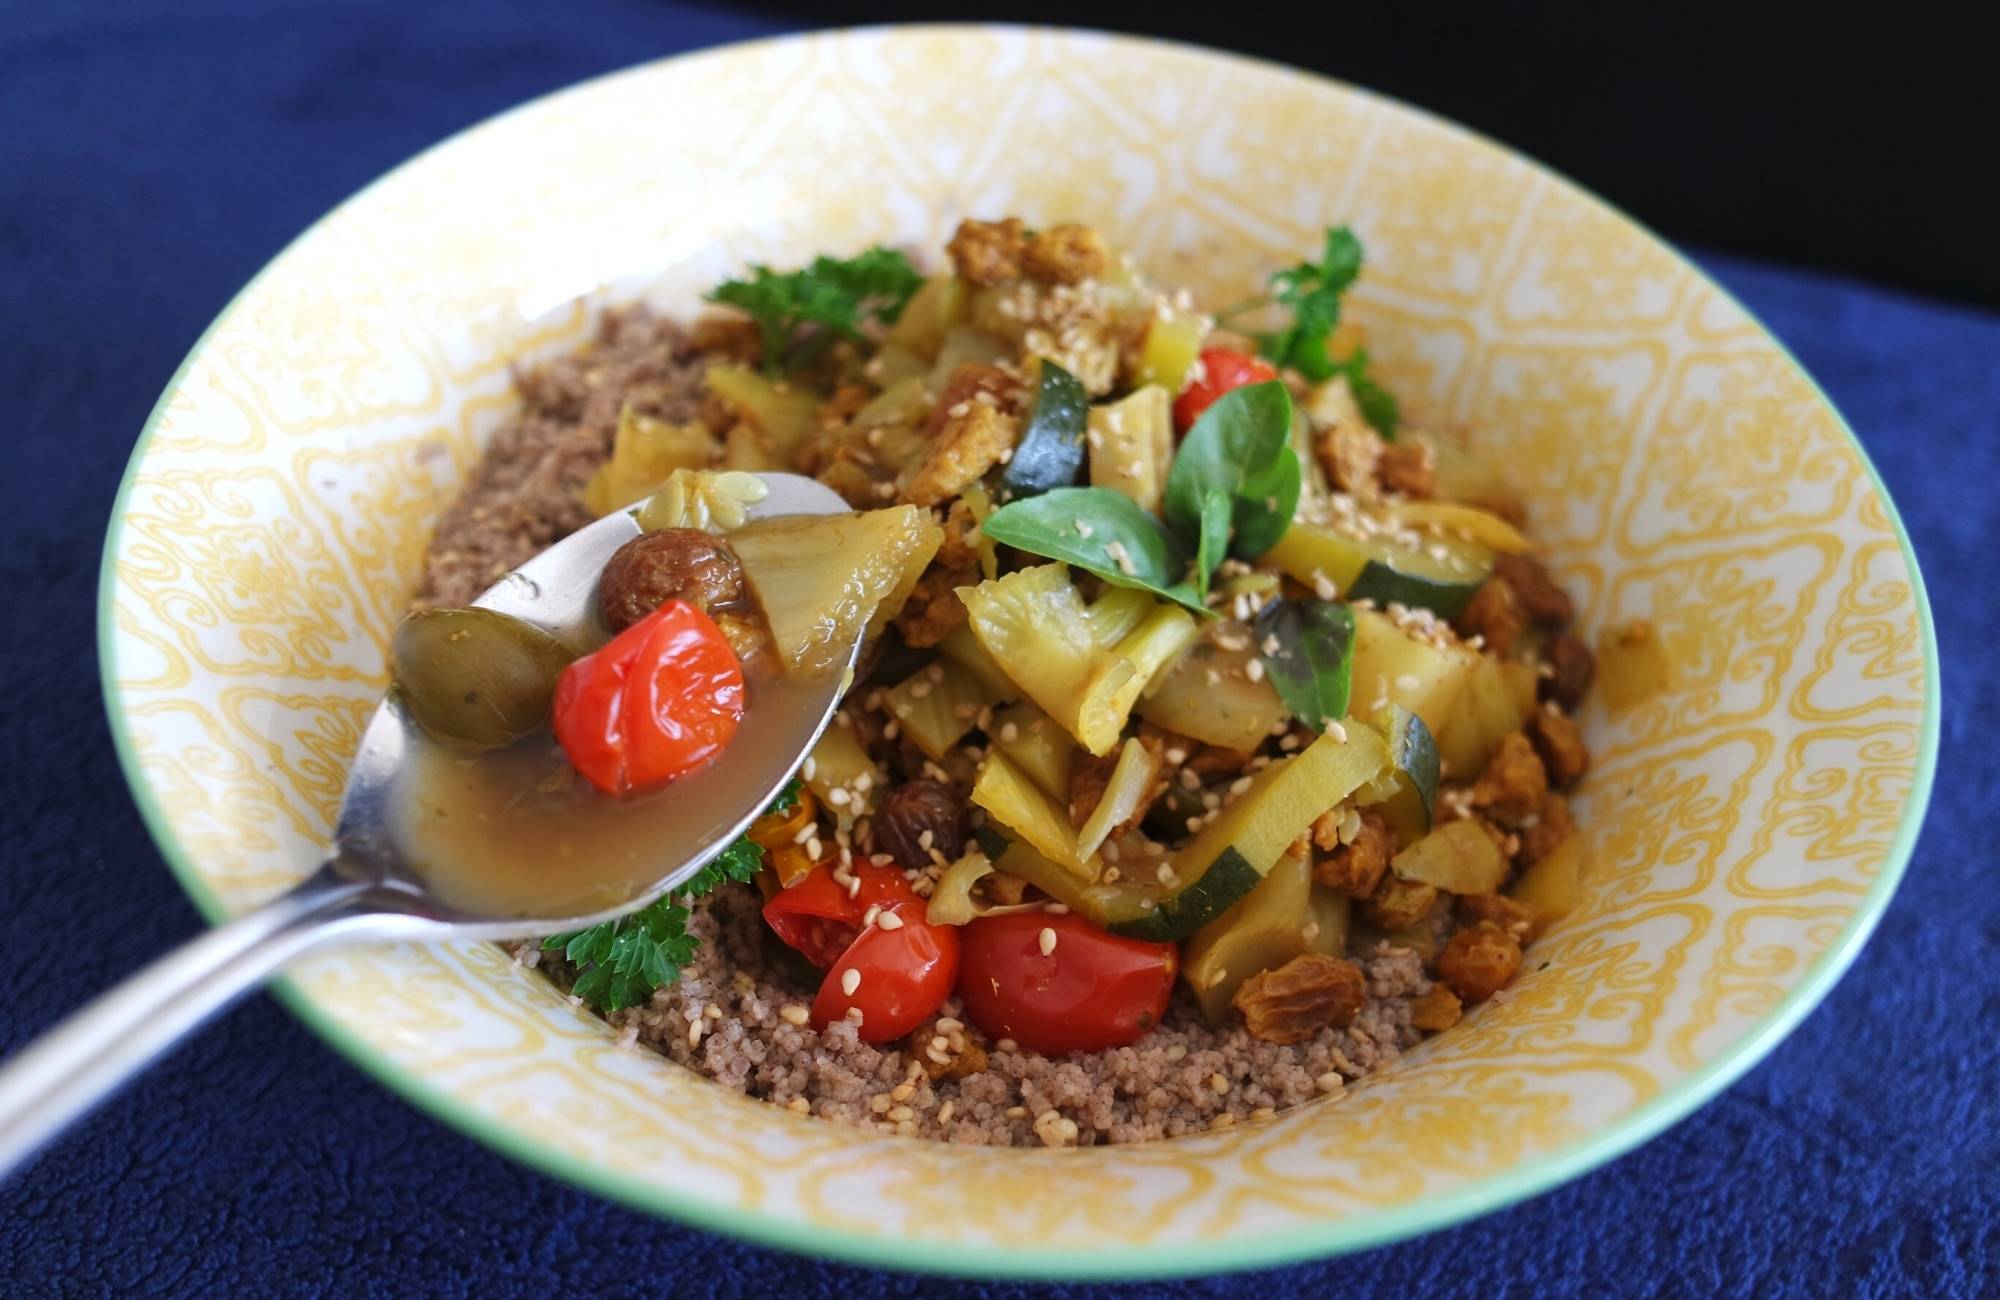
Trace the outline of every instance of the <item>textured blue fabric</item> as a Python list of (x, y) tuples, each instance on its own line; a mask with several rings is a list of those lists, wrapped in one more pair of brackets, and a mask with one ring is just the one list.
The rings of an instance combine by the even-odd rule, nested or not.
[[(92, 642), (98, 545), (123, 460), (154, 398), (200, 329), (259, 265), (328, 205), (422, 145), (523, 98), (613, 66), (768, 29), (751, 16), (626, 0), (498, 1), (419, 12), (399, 0), (275, 5), (249, 0), (0, 6), (0, 560), (10, 688), (0, 695), (0, 933), (18, 976), (0, 1007), (0, 1049), (11, 1049), (88, 993), (196, 930), (197, 919), (160, 864), (118, 779), (99, 704)], [(1977, 729), (1998, 717), (1989, 621), (2000, 588), (1994, 487), (2000, 477), (2000, 319), (1713, 256), (1703, 260), (1797, 350), (1857, 426), (1904, 509), (1933, 582), (1946, 668), (1945, 747), (1934, 810), (1905, 886), (1852, 972), (1790, 1039), (1723, 1097), (1640, 1150), (1551, 1194), (1433, 1237), (1326, 1264), (1152, 1288), (1160, 1294), (1950, 1296), (2000, 1293), (2000, 1134), (1992, 1102), (2000, 996), (2000, 892), (1977, 808), (1995, 806), (1996, 769)], [(520, 1168), (406, 1107), (261, 997), (233, 1012), (0, 1191), (0, 1292), (31, 1294), (930, 1294), (928, 1282), (797, 1259), (654, 1221)]]

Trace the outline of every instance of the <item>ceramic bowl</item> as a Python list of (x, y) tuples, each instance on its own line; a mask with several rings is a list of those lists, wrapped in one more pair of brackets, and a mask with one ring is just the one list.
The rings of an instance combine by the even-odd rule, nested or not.
[(134, 793), (173, 871), (212, 918), (248, 908), (298, 878), (325, 846), (351, 751), (385, 680), (385, 643), (414, 586), (429, 529), (509, 407), (509, 363), (582, 343), (604, 303), (643, 297), (682, 310), (731, 270), (883, 242), (936, 250), (964, 214), (1086, 220), (1207, 301), (1228, 301), (1347, 221), (1365, 238), (1369, 266), (1350, 309), (1414, 424), (1463, 427), (1513, 478), (1587, 629), (1649, 617), (1676, 664), (1670, 690), (1635, 709), (1583, 712), (1595, 761), (1578, 803), (1591, 861), (1583, 907), (1538, 942), (1515, 988), (1339, 1099), (1196, 1138), (1086, 1150), (976, 1150), (860, 1132), (753, 1102), (636, 1050), (493, 946), (352, 948), (302, 960), (280, 986), (288, 1003), (330, 1042), (416, 1104), (533, 1166), (667, 1216), (807, 1252), (893, 1265), (996, 1275), (1120, 1275), (1225, 1269), (1348, 1250), (1440, 1226), (1546, 1189), (1643, 1141), (1738, 1077), (1811, 1008), (1851, 959), (1885, 906), (1909, 853), (1932, 778), (1938, 705), (1933, 637), (1915, 560), (1881, 484), (1825, 395), (1741, 305), (1634, 222), (1525, 158), (1434, 117), (1333, 82), (1230, 56), (1136, 39), (1049, 30), (904, 27), (759, 42), (646, 65), (528, 104), (435, 147), (329, 213), (256, 277), (200, 340), (146, 424), (116, 508), (103, 575), (102, 654), (111, 720)]

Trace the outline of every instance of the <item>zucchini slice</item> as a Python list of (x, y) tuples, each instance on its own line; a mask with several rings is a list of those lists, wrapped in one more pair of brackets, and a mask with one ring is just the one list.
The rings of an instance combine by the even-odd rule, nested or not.
[(1180, 939), (1216, 919), (1252, 890), (1315, 820), (1379, 772), (1387, 751), (1379, 735), (1367, 728), (1355, 727), (1344, 742), (1323, 736), (1294, 758), (1273, 764), (1255, 777), (1250, 788), (1226, 807), (1171, 859), (1170, 890), (1144, 918), (1110, 928), (1132, 937), (1157, 941)]
[(1422, 500), (1402, 502), (1387, 508), (1386, 515), (1399, 524), (1445, 535), (1460, 534), (1493, 551), (1505, 554), (1526, 554), (1533, 550), (1532, 544), (1511, 524), (1494, 513), (1472, 506), (1449, 502)]
[(1311, 904), (1310, 854), (1286, 855), (1238, 903), (1190, 937), (1183, 954), (1182, 974), (1211, 1026), (1227, 1020), (1233, 998), (1242, 984), (1254, 975), (1276, 968), (1309, 950), (1319, 931), (1309, 929), (1317, 920)]
[(1440, 775), (1439, 749), (1420, 716), (1394, 703), (1376, 718), (1375, 727), (1383, 735), (1388, 753), (1385, 768), (1358, 800), (1364, 806), (1375, 806), (1389, 824), (1400, 845), (1413, 844), (1430, 832)]
[(1020, 438), (1002, 476), (1000, 497), (1004, 501), (1038, 494), (1074, 483), (1084, 463), (1088, 398), (1082, 385), (1069, 371), (1045, 358), (1040, 358), (1036, 393), (1022, 420)]
[(1143, 510), (1156, 515), (1161, 512), (1167, 476), (1174, 449), (1170, 394), (1159, 384), (1145, 384), (1117, 402), (1091, 408), (1088, 413), (1089, 479), (1092, 486), (1107, 487), (1125, 495)]
[(1331, 582), (1342, 596), (1350, 600), (1370, 599), (1383, 607), (1395, 602), (1414, 608), (1428, 608), (1446, 619), (1461, 612), (1493, 568), (1494, 552), (1479, 543), (1455, 536), (1434, 537), (1413, 546), (1387, 530), (1361, 539), (1321, 524), (1297, 520), (1259, 561), (1275, 566), (1296, 580), (1319, 591), (1323, 580)]

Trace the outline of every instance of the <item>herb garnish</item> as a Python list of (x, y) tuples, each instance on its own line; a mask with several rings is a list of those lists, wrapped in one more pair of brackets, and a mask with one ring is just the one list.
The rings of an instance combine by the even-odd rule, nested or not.
[[(673, 984), (696, 953), (699, 941), (685, 932), (689, 912), (680, 900), (706, 895), (727, 881), (749, 883), (762, 865), (762, 850), (746, 837), (739, 837), (695, 874), (680, 890), (663, 896), (633, 913), (578, 931), (549, 936), (541, 943), (544, 950), (558, 949), (581, 970), (570, 993), (608, 1013), (645, 1002), (657, 988)], [(791, 779), (768, 808), (767, 814), (789, 812), (798, 803), (799, 779)]]
[(1089, 571), (1111, 584), (1143, 590), (1208, 615), (1199, 595), (1184, 579), (1188, 561), (1181, 544), (1150, 515), (1123, 494), (1111, 489), (1068, 487), (1013, 502), (991, 513), (978, 527), (992, 541)]
[(1304, 262), (1276, 273), (1270, 278), (1271, 299), (1290, 310), (1292, 320), (1286, 328), (1260, 335), (1261, 352), (1279, 366), (1290, 366), (1311, 382), (1320, 383), (1344, 375), (1361, 413), (1385, 438), (1394, 439), (1400, 414), (1395, 398), (1366, 374), (1368, 355), (1362, 348), (1339, 360), (1327, 353), (1327, 339), (1339, 322), (1342, 296), (1358, 277), (1363, 259), (1362, 244), (1347, 226), (1328, 228), (1321, 262)]
[(1291, 523), (1301, 488), (1301, 469), (1290, 443), (1292, 411), (1289, 393), (1279, 381), (1237, 387), (1220, 397), (1203, 412), (1183, 441), (1169, 470), (1164, 502), (1167, 521), (1179, 535), (1196, 538), (1199, 559), (1195, 585), (1205, 593), (1207, 580), (1227, 548), (1252, 559), (1275, 544)]
[(757, 324), (763, 337), (763, 369), (770, 376), (791, 372), (811, 362), (838, 338), (859, 340), (864, 319), (893, 322), (923, 280), (901, 252), (877, 246), (847, 260), (818, 255), (807, 269), (781, 273), (753, 263), (750, 279), (727, 281), (709, 294), (707, 300), (743, 309)]
[(1255, 618), (1254, 629), (1267, 675), (1282, 700), (1306, 726), (1316, 731), (1345, 715), (1350, 697), (1355, 625), (1352, 610), (1344, 604), (1309, 599), (1298, 601), (1282, 600), (1271, 603)]

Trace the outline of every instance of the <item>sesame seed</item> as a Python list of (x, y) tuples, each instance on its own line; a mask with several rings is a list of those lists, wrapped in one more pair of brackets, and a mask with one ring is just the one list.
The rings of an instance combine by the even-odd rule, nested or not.
[(868, 1105), (871, 1112), (877, 1114), (886, 1114), (893, 1103), (888, 1093), (881, 1093), (870, 1097)]
[(1263, 662), (1257, 659), (1252, 659), (1245, 664), (1245, 673), (1249, 680), (1254, 683), (1263, 681), (1265, 674), (1265, 670)]
[(1020, 733), (1017, 724), (1010, 722), (1003, 725), (1000, 732), (1000, 738), (1003, 743), (1015, 743), (1019, 738)]
[(1204, 987), (1209, 988), (1217, 987), (1228, 978), (1228, 970), (1219, 968), (1206, 979)]
[(1057, 936), (1053, 928), (1043, 926), (1038, 937), (1038, 947), (1043, 956), (1048, 956), (1052, 954), (1057, 944)]
[(948, 1122), (951, 1118), (955, 1108), (955, 1102), (948, 1099), (939, 1108), (936, 1115), (936, 1122), (941, 1125)]
[(884, 913), (877, 920), (878, 927), (885, 931), (894, 931), (903, 927), (904, 923), (903, 919), (896, 913)]
[(1187, 1056), (1188, 1048), (1184, 1043), (1175, 1043), (1168, 1047), (1165, 1054), (1167, 1060), (1171, 1063), (1178, 1062)]
[(864, 914), (863, 923), (863, 928), (874, 925), (880, 916), (882, 910), (879, 904), (871, 904)]
[(1348, 737), (1344, 726), (1338, 719), (1328, 719), (1325, 725), (1324, 734), (1339, 743), (1346, 743)]
[(900, 1122), (914, 1119), (914, 1111), (907, 1105), (895, 1105), (887, 1113), (889, 1119)]
[(856, 992), (861, 981), (861, 974), (857, 968), (849, 968), (841, 975), (841, 988), (844, 995), (851, 996)]
[(848, 804), (850, 796), (847, 790), (839, 787), (835, 787), (827, 793), (827, 802), (837, 808)]
[(1228, 787), (1228, 793), (1232, 796), (1239, 797), (1250, 789), (1253, 783), (1253, 778), (1246, 776), (1239, 778)]
[(1208, 1081), (1211, 1089), (1219, 1095), (1226, 1095), (1230, 1090), (1229, 1082), (1223, 1074), (1217, 1072), (1211, 1074)]
[(1345, 1087), (1344, 1078), (1336, 1071), (1328, 1071), (1317, 1076), (1315, 1083), (1318, 1089), (1323, 1093), (1331, 1094), (1343, 1091)]
[[(1172, 884), (1175, 876), (1170, 863), (1162, 862), (1159, 867), (1156, 874), (1158, 881), (1163, 884)], [(1189, 818), (1190, 830), (1198, 830), (1200, 818)]]
[(1255, 1120), (1268, 1119), (1274, 1117), (1276, 1113), (1275, 1108), (1268, 1106), (1255, 1107), (1249, 1117)]
[(1398, 691), (1409, 692), (1418, 689), (1422, 684), (1420, 679), (1414, 675), (1408, 674), (1403, 674), (1396, 677), (1394, 684)]
[(952, 1017), (940, 1017), (935, 1023), (935, 1027), (940, 1031), (946, 1033), (958, 1032), (964, 1029), (964, 1022)]
[(1017, 1119), (1027, 1117), (1027, 1111), (1024, 1106), (1016, 1105), (1008, 1107), (1004, 1113), (1007, 1117)]
[(1074, 527), (1079, 536), (1086, 538), (1090, 538), (1094, 533), (1093, 527), (1086, 521), (1080, 519), (1075, 521)]
[(1218, 1130), (1230, 1128), (1235, 1124), (1236, 1120), (1234, 1115), (1225, 1111), (1215, 1116), (1209, 1121), (1210, 1130)]
[(801, 769), (802, 778), (809, 782), (813, 779), (817, 768), (816, 759), (810, 756), (805, 761)]
[(787, 1104), (787, 1109), (800, 1114), (810, 1114), (810, 1104), (805, 1097), (793, 1097)]
[(823, 848), (822, 842), (816, 833), (808, 839), (805, 846), (809, 856), (816, 861), (822, 856)]
[(795, 1026), (802, 1026), (809, 1022), (810, 1016), (809, 1011), (804, 1006), (796, 1004), (790, 1004), (780, 1009), (780, 1017), (786, 1022)]
[(1019, 1050), (1016, 1041), (1008, 1037), (1003, 1037), (995, 1042), (995, 1050), (1003, 1052), (1013, 1052)]
[(920, 848), (928, 851), (933, 848), (935, 835), (933, 830), (927, 829), (920, 834), (918, 841)]

